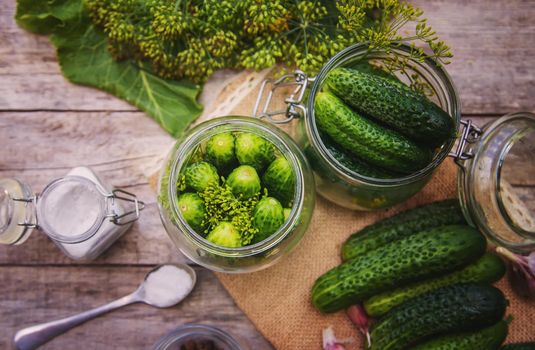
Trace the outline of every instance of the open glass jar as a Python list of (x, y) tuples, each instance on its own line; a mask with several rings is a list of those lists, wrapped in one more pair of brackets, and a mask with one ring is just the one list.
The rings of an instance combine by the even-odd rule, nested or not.
[(96, 258), (121, 237), (138, 217), (144, 206), (143, 202), (137, 200), (135, 195), (119, 189), (112, 189), (101, 181), (91, 169), (84, 167), (78, 167), (73, 169), (65, 176), (49, 183), (40, 194), (33, 194), (29, 186), (20, 180), (7, 178), (0, 179), (0, 244), (11, 245), (22, 244), (30, 235), (34, 228), (39, 228), (69, 257), (76, 260), (91, 260)]
[[(235, 273), (255, 271), (270, 266), (291, 250), (299, 242), (306, 230), (310, 221), (315, 201), (314, 180), (308, 162), (293, 140), (281, 130), (271, 124), (249, 117), (226, 116), (210, 120), (201, 124), (190, 130), (179, 140), (171, 151), (161, 173), (158, 190), (160, 214), (168, 235), (181, 252), (193, 261), (212, 270)], [(245, 246), (232, 248), (214, 244), (198, 233), (187, 223), (178, 205), (178, 181), (197, 149), (216, 134), (242, 132), (255, 134), (272, 143), (287, 160), (295, 176), (295, 185), (291, 210), (285, 221), (279, 229), (263, 241)]]
[[(424, 168), (410, 175), (392, 179), (373, 178), (357, 173), (342, 164), (327, 150), (316, 124), (314, 107), (316, 94), (322, 90), (327, 75), (334, 69), (339, 67), (352, 68), (365, 62), (378, 66), (385, 66), (385, 62), (393, 62), (402, 60), (406, 63), (403, 72), (392, 71), (400, 81), (410, 85), (415, 76), (425, 85), (430, 99), (450, 115), (453, 120), (456, 129), (459, 129), (461, 116), (459, 99), (454, 86), (447, 72), (432, 60), (417, 61), (410, 58), (410, 46), (393, 46), (390, 52), (370, 49), (366, 44), (358, 44), (349, 47), (338, 53), (325, 64), (316, 77), (310, 78), (303, 72), (299, 71), (271, 83), (271, 90), (267, 97), (263, 110), (259, 112), (259, 106), (269, 82), (265, 83), (260, 92), (253, 115), (273, 120), (279, 123), (286, 123), (297, 117), (298, 121), (295, 133), (298, 143), (305, 153), (313, 168), (318, 193), (327, 199), (346, 208), (360, 210), (372, 210), (390, 207), (406, 200), (421, 190), (441, 163), (447, 157), (455, 143), (455, 139), (448, 140), (435, 154), (431, 162)], [(280, 86), (287, 86), (292, 79), (296, 87), (294, 93), (285, 100), (289, 108), (281, 113), (286, 115), (284, 119), (275, 118), (282, 111), (270, 112), (269, 106), (274, 90)], [(311, 91), (305, 92), (309, 86)]]
[[(298, 118), (295, 134), (299, 145), (303, 147), (314, 171), (318, 193), (336, 204), (352, 209), (371, 210), (388, 207), (404, 201), (416, 193), (425, 185), (439, 165), (449, 156), (453, 157), (460, 168), (458, 175), (458, 189), (461, 205), (468, 222), (477, 227), (494, 243), (519, 253), (525, 253), (535, 250), (535, 227), (534, 184), (535, 163), (533, 159), (535, 148), (535, 115), (521, 112), (502, 117), (480, 129), (469, 120), (461, 120), (460, 103), (454, 86), (446, 70), (431, 60), (417, 61), (410, 59), (410, 47), (401, 45), (394, 47), (388, 52), (370, 49), (366, 44), (358, 44), (347, 48), (336, 55), (324, 66), (316, 77), (310, 79), (304, 72), (298, 71), (274, 81), (266, 81), (262, 87), (253, 114), (258, 117), (274, 120), (282, 124)], [(430, 99), (450, 115), (454, 121), (459, 139), (450, 139), (436, 152), (432, 161), (427, 167), (411, 175), (395, 179), (377, 179), (364, 176), (348, 169), (330, 154), (323, 143), (315, 121), (314, 108), (315, 95), (321, 90), (328, 72), (338, 67), (352, 67), (363, 62), (381, 66), (383, 61), (402, 59), (407, 64), (404, 73), (393, 72), (400, 81), (410, 84), (415, 75), (431, 92)], [(295, 91), (285, 100), (288, 108), (284, 111), (270, 111), (270, 102), (277, 87), (295, 85)], [(263, 109), (259, 108), (267, 89), (269, 91)]]

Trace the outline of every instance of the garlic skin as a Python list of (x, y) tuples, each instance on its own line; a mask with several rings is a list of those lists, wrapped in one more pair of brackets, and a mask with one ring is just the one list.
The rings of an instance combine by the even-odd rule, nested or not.
[(508, 277), (515, 292), (520, 296), (531, 299), (535, 299), (535, 251), (526, 256), (516, 254), (502, 247), (497, 247), (496, 252), (506, 259), (509, 263), (509, 269)]

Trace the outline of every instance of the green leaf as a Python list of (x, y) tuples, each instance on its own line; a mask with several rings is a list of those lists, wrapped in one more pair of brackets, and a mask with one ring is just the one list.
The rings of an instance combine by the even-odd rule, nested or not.
[(43, 34), (52, 34), (51, 39), (57, 49), (58, 59), (65, 77), (75, 83), (94, 87), (108, 92), (129, 102), (149, 114), (167, 131), (174, 136), (179, 136), (195, 118), (201, 114), (202, 106), (196, 100), (201, 87), (186, 81), (165, 80), (154, 75), (135, 62), (131, 61), (115, 61), (107, 50), (106, 35), (92, 25), (84, 10), (82, 0), (19, 0), (16, 17), (18, 24), (31, 31)]

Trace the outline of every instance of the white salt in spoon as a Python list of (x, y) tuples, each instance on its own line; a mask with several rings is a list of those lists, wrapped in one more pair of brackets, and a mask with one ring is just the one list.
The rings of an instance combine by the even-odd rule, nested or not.
[(196, 273), (191, 267), (181, 264), (165, 264), (157, 267), (148, 273), (143, 281), (136, 291), (124, 297), (107, 304), (81, 313), (73, 316), (50, 322), (32, 326), (21, 330), (17, 332), (14, 338), (16, 349), (21, 350), (29, 350), (34, 349), (72, 328), (85, 322), (93, 318), (121, 307), (134, 303), (142, 302), (146, 304), (160, 308), (164, 308), (174, 306), (184, 299), (194, 288), (196, 281)]

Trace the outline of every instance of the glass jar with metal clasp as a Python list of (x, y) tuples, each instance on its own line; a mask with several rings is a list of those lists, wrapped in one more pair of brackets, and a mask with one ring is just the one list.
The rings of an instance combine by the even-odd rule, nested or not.
[(144, 207), (144, 203), (138, 200), (134, 194), (118, 189), (112, 189), (101, 181), (91, 169), (83, 167), (73, 168), (66, 176), (50, 182), (40, 194), (33, 194), (29, 185), (19, 180), (11, 178), (0, 179), (0, 244), (9, 245), (19, 245), (26, 241), (35, 228), (41, 229), (69, 258), (79, 260), (91, 260), (96, 258), (116, 241), (139, 218), (140, 212)]
[[(477, 227), (494, 243), (516, 252), (523, 253), (535, 250), (535, 179), (532, 175), (535, 171), (535, 115), (527, 112), (514, 113), (502, 117), (480, 128), (470, 120), (461, 120), (460, 105), (456, 90), (447, 72), (432, 60), (416, 61), (410, 59), (410, 47), (401, 45), (394, 47), (388, 52), (371, 49), (362, 43), (347, 48), (336, 55), (324, 66), (316, 77), (310, 78), (302, 70), (275, 80), (266, 80), (261, 87), (253, 115), (285, 124), (297, 119), (293, 126), (296, 140), (307, 156), (314, 172), (318, 193), (332, 202), (348, 208), (360, 210), (371, 210), (388, 207), (406, 200), (419, 191), (429, 180), (440, 164), (448, 157), (453, 157), (458, 167), (458, 191), (462, 207), (468, 222)], [(407, 62), (406, 71), (397, 77), (405, 83), (408, 76), (416, 75), (432, 90), (431, 100), (451, 116), (456, 126), (458, 138), (447, 142), (436, 153), (431, 163), (422, 170), (408, 176), (396, 179), (377, 179), (363, 176), (345, 167), (328, 152), (320, 137), (314, 118), (314, 97), (321, 89), (327, 74), (336, 67), (351, 67), (364, 61), (375, 63), (390, 59), (396, 55)], [(270, 105), (277, 89), (288, 85), (293, 86), (293, 91), (285, 101), (287, 108), (283, 110), (270, 111)]]

